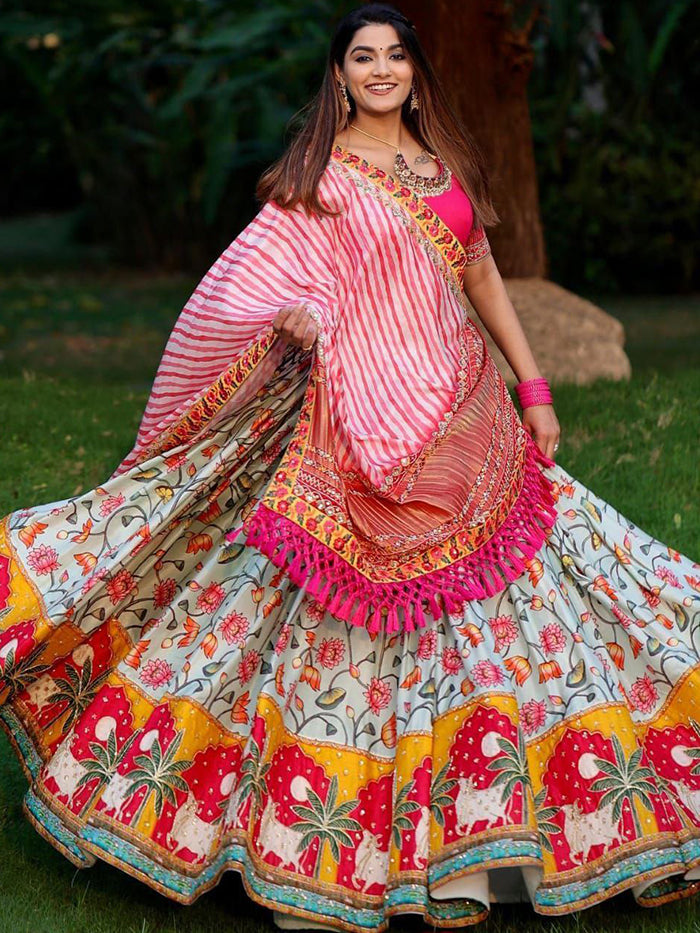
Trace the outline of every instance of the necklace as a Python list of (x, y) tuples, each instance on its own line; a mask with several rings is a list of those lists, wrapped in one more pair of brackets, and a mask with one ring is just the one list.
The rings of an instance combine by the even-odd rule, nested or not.
[[(452, 174), (450, 168), (439, 159), (440, 171), (433, 179), (412, 171), (401, 152), (399, 145), (395, 145), (379, 137), (365, 131), (350, 123), (351, 128), (387, 145), (396, 150), (394, 169), (396, 176), (402, 184), (414, 190), (419, 196), (430, 195), (438, 195), (450, 189)], [(437, 162), (437, 157), (428, 151), (428, 155)]]

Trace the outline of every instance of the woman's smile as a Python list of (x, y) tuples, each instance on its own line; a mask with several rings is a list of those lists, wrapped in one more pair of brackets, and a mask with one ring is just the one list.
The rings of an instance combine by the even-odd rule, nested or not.
[(398, 85), (391, 83), (377, 83), (366, 86), (371, 93), (379, 95), (385, 95), (391, 93)]

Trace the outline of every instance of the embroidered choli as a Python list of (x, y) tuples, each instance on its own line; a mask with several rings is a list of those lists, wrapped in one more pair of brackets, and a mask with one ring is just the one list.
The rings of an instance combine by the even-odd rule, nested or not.
[[(450, 187), (440, 195), (423, 196), (423, 200), (437, 213), (443, 222), (455, 235), (466, 251), (466, 265), (479, 262), (490, 255), (490, 248), (483, 225), (479, 223), (474, 224), (474, 215), (472, 205), (458, 178), (453, 173)], [(442, 163), (439, 159), (439, 166), (443, 169)]]

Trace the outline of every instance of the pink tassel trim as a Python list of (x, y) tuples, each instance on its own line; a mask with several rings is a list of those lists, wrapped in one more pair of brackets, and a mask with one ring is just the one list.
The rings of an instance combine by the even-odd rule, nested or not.
[[(476, 551), (450, 565), (406, 581), (373, 583), (337, 554), (325, 547), (295, 523), (260, 503), (250, 520), (245, 544), (258, 548), (296, 584), (301, 586), (334, 616), (353, 625), (366, 627), (372, 634), (382, 630), (389, 633), (426, 627), (425, 608), (437, 619), (442, 613), (457, 614), (471, 599), (484, 599), (499, 592), (526, 569), (525, 562), (538, 552), (557, 516), (551, 484), (538, 467), (537, 460), (548, 467), (554, 463), (541, 452), (534, 441), (528, 440), (524, 480), (520, 494), (508, 516), (496, 533)], [(241, 528), (225, 536), (232, 541)], [(287, 563), (289, 552), (295, 556)]]

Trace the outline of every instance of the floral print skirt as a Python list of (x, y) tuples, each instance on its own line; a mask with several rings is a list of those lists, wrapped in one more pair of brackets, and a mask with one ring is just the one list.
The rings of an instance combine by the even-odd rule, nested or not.
[(558, 516), (545, 543), (522, 575), (498, 594), (412, 633), (372, 634), (334, 619), (259, 552), (225, 536), (242, 525), (272, 478), (298, 417), (308, 375), (297, 353), (287, 352), (261, 392), (206, 426), (193, 442), (151, 459), (83, 495), (10, 513), (0, 523), (0, 719), (28, 778), (22, 809), (41, 835), (80, 868), (105, 860), (182, 904), (190, 904), (231, 869), (239, 870), (249, 896), (293, 925), (311, 921), (346, 930), (382, 930), (394, 914), (410, 911), (441, 927), (468, 925), (486, 918), (492, 902), (523, 899), (525, 909), (551, 915), (573, 912), (631, 887), (639, 905), (658, 905), (700, 891), (700, 566), (644, 532), (557, 465), (544, 468), (555, 484)]

